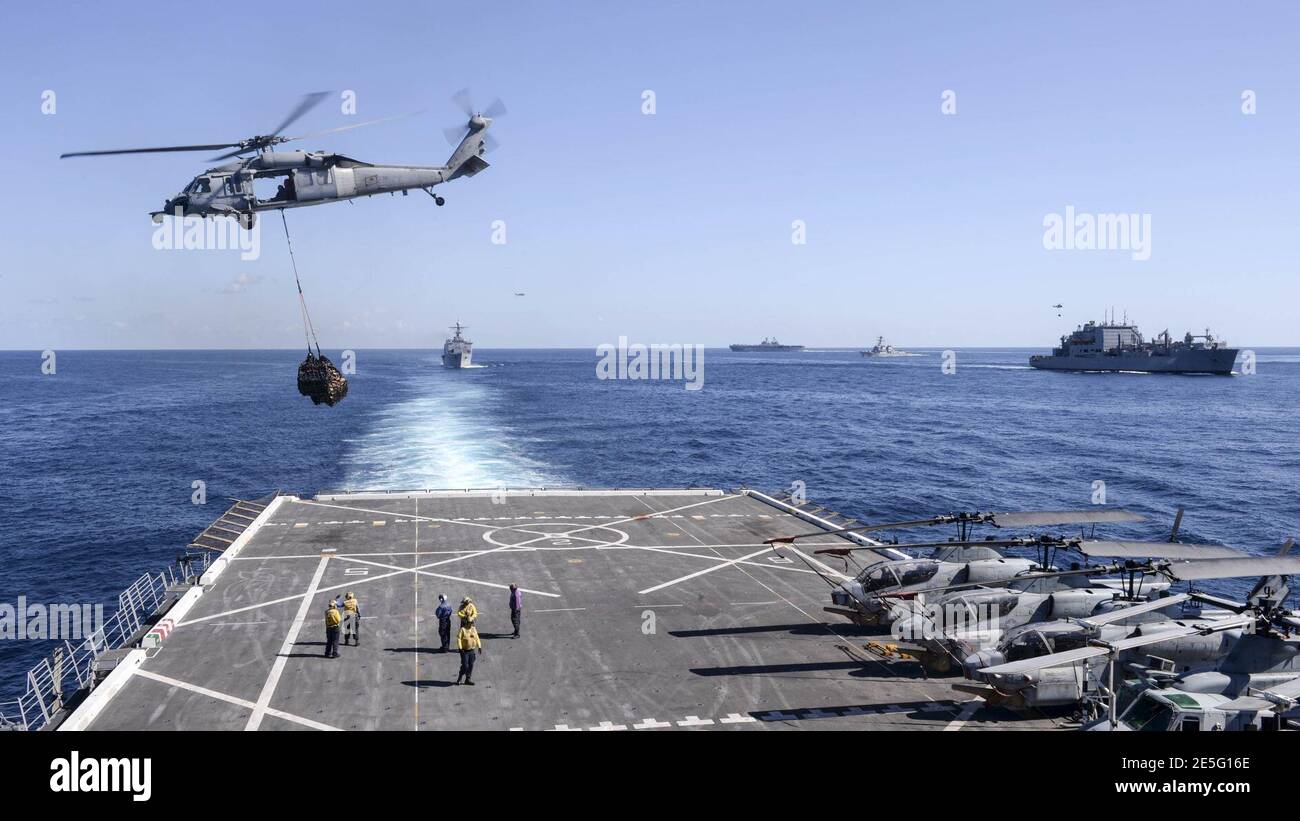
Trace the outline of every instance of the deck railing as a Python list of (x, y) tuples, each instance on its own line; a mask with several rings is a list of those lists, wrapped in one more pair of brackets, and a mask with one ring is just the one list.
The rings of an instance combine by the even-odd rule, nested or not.
[(71, 697), (94, 686), (94, 662), (107, 651), (120, 649), (137, 643), (154, 617), (168, 603), (170, 590), (188, 582), (195, 583), (211, 561), (207, 551), (186, 556), (185, 560), (160, 572), (144, 574), (119, 595), (117, 610), (96, 630), (77, 644), (66, 640), (50, 655), (27, 672), (25, 692), (18, 699), (0, 702), (0, 730), (20, 730), (33, 731), (45, 728), (63, 709)]

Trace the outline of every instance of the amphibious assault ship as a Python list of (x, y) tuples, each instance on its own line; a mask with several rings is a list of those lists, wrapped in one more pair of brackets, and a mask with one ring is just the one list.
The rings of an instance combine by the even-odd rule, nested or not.
[(462, 334), (464, 327), (458, 322), (452, 327), (453, 336), (445, 341), (441, 359), (444, 367), (456, 369), (470, 367), (472, 358), (472, 342), (464, 338)]
[[(903, 555), (858, 533), (838, 531), (852, 521), (803, 499), (717, 489), (491, 489), (284, 494), (239, 502), (193, 541), (176, 572), (147, 573), (119, 598), (119, 609), (92, 638), (61, 648), (33, 669), (19, 698), (0, 702), (0, 730), (550, 730), (565, 731), (961, 729), (980, 707), (942, 681), (891, 675), (877, 662), (846, 656), (844, 648), (864, 641), (853, 626), (824, 620), (827, 581), (788, 550), (781, 556), (766, 540), (823, 530), (826, 535), (798, 542), (819, 572), (842, 578), (812, 551), (853, 546), (865, 563)], [(459, 658), (438, 650), (437, 595), (474, 598), (486, 654), (472, 688), (453, 688)], [(354, 591), (364, 614), (360, 643), (341, 648), (341, 658), (325, 658), (323, 618), (329, 601)], [(526, 612), (520, 641), (510, 641), (509, 584), (523, 591)], [(1053, 729), (1057, 722), (1035, 716), (1015, 720), (1015, 729)]]
[(1144, 340), (1136, 325), (1111, 321), (1100, 323), (1089, 321), (1061, 339), (1061, 344), (1048, 355), (1030, 356), (1029, 365), (1039, 369), (1082, 371), (1175, 373), (1231, 375), (1238, 349), (1228, 347), (1224, 341), (1215, 339), (1208, 329), (1203, 335), (1186, 334), (1181, 341), (1172, 340), (1167, 330), (1150, 341)]
[(796, 352), (805, 350), (803, 345), (793, 345), (781, 344), (774, 338), (764, 338), (763, 342), (756, 344), (747, 344), (739, 343), (730, 345), (730, 350), (734, 352)]

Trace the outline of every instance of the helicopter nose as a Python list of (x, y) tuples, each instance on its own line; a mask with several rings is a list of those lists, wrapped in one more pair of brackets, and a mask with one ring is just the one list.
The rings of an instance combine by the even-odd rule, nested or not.
[(1003, 654), (999, 651), (994, 649), (985, 649), (966, 656), (963, 660), (963, 668), (968, 678), (977, 679), (983, 678), (978, 671), (983, 668), (1001, 664), (1004, 660)]

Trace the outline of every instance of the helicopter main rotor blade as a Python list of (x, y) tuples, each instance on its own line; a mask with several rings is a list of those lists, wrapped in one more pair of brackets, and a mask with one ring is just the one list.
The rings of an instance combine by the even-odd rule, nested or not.
[(992, 514), (992, 523), (998, 527), (1015, 527), (1069, 524), (1115, 522), (1133, 522), (1142, 521), (1144, 517), (1139, 514), (1123, 509), (1084, 509), (1078, 510), (1001, 513)]
[(1117, 654), (1125, 650), (1157, 643), (1184, 636), (1215, 633), (1247, 626), (1254, 621), (1252, 617), (1226, 619), (1211, 623), (1203, 623), (1132, 636), (1103, 644), (1094, 644), (1090, 646), (983, 668), (979, 672), (983, 675), (1010, 675), (1026, 673), (1106, 655)]
[(421, 110), (362, 122), (305, 134), (297, 136), (285, 137), (284, 141), (293, 141), (316, 137), (340, 132), (390, 121), (412, 117), (424, 112)]
[(269, 134), (279, 135), (288, 127), (321, 102), (330, 92), (323, 91), (306, 94), (298, 104), (283, 121)]
[(977, 547), (999, 548), (1025, 546), (1035, 546), (1041, 544), (1052, 546), (1064, 546), (1064, 542), (1030, 539), (1008, 539), (1000, 540), (941, 541), (912, 543), (890, 544), (877, 546), (834, 547), (815, 551), (815, 553), (822, 553), (834, 555), (844, 555), (852, 551), (879, 550), (883, 547), (899, 550), (934, 548), (954, 548)]
[(253, 146), (237, 145), (234, 150), (216, 156), (208, 159), (208, 162), (215, 162), (238, 156), (255, 150)]
[(148, 153), (180, 152), (191, 151), (208, 151), (239, 146), (241, 143), (226, 143), (222, 144), (214, 144), (179, 146), (140, 148), (62, 153), (59, 158), (66, 158), (84, 156), (97, 156)]
[(1131, 616), (1162, 609), (1191, 600), (1192, 596), (1184, 593), (1151, 600), (1118, 608), (1078, 619), (1079, 623), (1094, 627), (1121, 621)]
[(1080, 575), (1101, 575), (1125, 569), (1120, 565), (1107, 565), (1060, 571), (1034, 572), (1003, 579), (969, 582), (929, 588), (902, 590), (898, 592), (881, 592), (880, 597), (887, 598), (912, 597), (919, 594), (944, 593), (956, 590), (976, 588), (986, 588), (991, 589), (1009, 586), (1014, 583)]
[(1190, 544), (1160, 541), (1128, 541), (1086, 540), (1079, 543), (1078, 549), (1083, 555), (1122, 558), (1204, 559), (1221, 558), (1244, 558), (1246, 554), (1230, 547), (1206, 544)]
[(852, 527), (818, 531), (768, 539), (765, 543), (771, 544), (786, 543), (799, 539), (853, 532), (861, 532), (917, 526), (933, 525), (941, 523), (945, 520), (932, 518), (927, 519), (877, 524), (858, 525)]
[(508, 113), (506, 107), (501, 99), (497, 98), (482, 112), (484, 116), (494, 119), (502, 116)]
[(1300, 574), (1300, 557), (1288, 556), (1215, 558), (1171, 562), (1161, 567), (1162, 572), (1177, 580), (1186, 581), (1209, 579), (1272, 575), (1289, 575)]

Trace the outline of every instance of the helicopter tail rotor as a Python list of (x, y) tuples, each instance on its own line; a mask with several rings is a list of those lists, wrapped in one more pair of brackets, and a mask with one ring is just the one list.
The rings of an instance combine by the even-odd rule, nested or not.
[[(451, 146), (459, 146), (467, 137), (486, 130), (494, 120), (506, 114), (508, 109), (498, 97), (487, 108), (480, 110), (475, 107), (468, 89), (461, 89), (452, 96), (452, 101), (467, 119), (464, 124), (446, 127), (442, 132)], [(494, 151), (500, 144), (489, 135), (482, 134), (482, 147), (485, 153)]]

